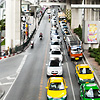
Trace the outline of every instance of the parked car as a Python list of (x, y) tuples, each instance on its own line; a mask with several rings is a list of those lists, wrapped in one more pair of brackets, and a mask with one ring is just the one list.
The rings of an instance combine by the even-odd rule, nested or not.
[(48, 65), (47, 68), (47, 76), (62, 76), (63, 74), (63, 70), (62, 65), (64, 65), (60, 62), (62, 61), (56, 60), (52, 59), (54, 60), (50, 60)]
[(62, 77), (51, 77), (48, 79), (47, 86), (48, 87), (44, 87), (47, 89), (47, 100), (66, 100), (67, 98), (67, 90), (65, 90), (69, 87), (65, 85), (67, 84), (66, 83), (64, 78)]
[(94, 82), (94, 74), (93, 76), (94, 71), (92, 71), (92, 69), (88, 66), (90, 65), (84, 64), (79, 64), (75, 66), (75, 73), (79, 84), (87, 82), (92, 82), (90, 83)]

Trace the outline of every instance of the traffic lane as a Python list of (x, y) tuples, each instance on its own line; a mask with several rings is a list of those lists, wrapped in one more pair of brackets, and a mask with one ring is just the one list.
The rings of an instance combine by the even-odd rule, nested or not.
[[(80, 100), (79, 93), (79, 86), (76, 79), (75, 72), (75, 61), (71, 61), (71, 60), (67, 53), (67, 49), (64, 41), (63, 40), (63, 35), (61, 31), (61, 29), (59, 26), (59, 33), (63, 42), (62, 47), (62, 48), (64, 55), (64, 66), (63, 67), (64, 71), (64, 75), (63, 75), (67, 83), (68, 87), (68, 100), (72, 99), (75, 100)], [(82, 63), (82, 61), (78, 61), (78, 63)]]
[[(50, 24), (46, 22), (48, 20), (43, 20), (40, 25), (39, 29), (37, 33), (39, 33), (41, 31), (41, 27), (42, 29), (45, 25), (45, 30), (43, 30), (45, 38), (44, 36), (44, 39), (42, 41), (38, 40), (37, 41), (35, 46), (33, 50), (31, 50), (30, 54), (27, 58), (22, 70), (21, 71), (18, 77), (9, 93), (5, 99), (6, 100), (28, 100), (26, 99), (31, 100), (38, 100), (40, 88), (41, 77), (42, 75), (42, 70), (45, 63), (44, 59), (45, 60), (46, 59), (45, 56), (47, 54), (45, 54), (47, 46), (48, 44), (49, 46), (48, 41), (49, 39), (48, 34), (46, 34), (49, 30)], [(46, 14), (44, 17), (44, 18), (46, 17), (47, 18)], [(39, 39), (38, 36), (37, 38)], [(28, 50), (30, 50), (29, 48)]]
[(20, 54), (18, 54), (18, 55), (4, 59), (0, 61), (0, 79), (6, 77), (10, 76), (17, 73), (16, 72), (16, 71), (18, 68), (24, 55)]

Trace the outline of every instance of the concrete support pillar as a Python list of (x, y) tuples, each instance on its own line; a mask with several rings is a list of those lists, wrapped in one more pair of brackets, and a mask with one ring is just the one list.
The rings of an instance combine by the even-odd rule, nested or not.
[(82, 24), (82, 10), (80, 9), (72, 9), (71, 24), (71, 28), (73, 29), (78, 27), (80, 23), (81, 26)]
[(16, 46), (16, 45), (20, 45), (20, 25), (21, 27), (20, 23), (20, 19), (21, 19), (20, 15), (21, 9), (20, 10), (21, 6), (20, 5), (21, 1), (19, 0), (6, 0), (6, 35), (5, 40), (6, 38), (6, 44), (5, 46), (6, 50), (9, 46), (9, 48), (13, 47), (12, 48)]
[(49, 2), (49, 0), (46, 0), (46, 2)]
[(71, 6), (69, 0), (66, 0), (66, 9), (71, 9)]

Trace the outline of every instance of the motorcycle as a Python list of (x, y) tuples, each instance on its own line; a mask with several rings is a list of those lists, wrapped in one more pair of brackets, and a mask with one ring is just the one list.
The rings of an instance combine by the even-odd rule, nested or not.
[(42, 36), (38, 37), (41, 39), (39, 40), (42, 40)]
[(31, 41), (31, 49), (34, 48), (34, 42)]

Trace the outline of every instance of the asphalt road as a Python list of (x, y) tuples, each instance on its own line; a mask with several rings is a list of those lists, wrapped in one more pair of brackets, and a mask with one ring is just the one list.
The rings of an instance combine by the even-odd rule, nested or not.
[[(49, 52), (50, 34), (50, 29), (51, 27), (49, 22), (48, 21), (48, 16), (49, 15), (45, 14), (40, 24), (33, 40), (34, 40), (35, 44), (34, 48), (32, 50), (30, 47), (24, 52), (23, 53), (11, 58), (5, 59), (7, 60), (0, 61), (0, 69), (1, 67), (0, 73), (0, 77), (1, 79), (5, 79), (9, 76), (14, 78), (11, 82), (11, 84), (8, 84), (7, 88), (4, 88), (5, 86), (0, 85), (6, 90), (6, 93), (4, 97), (3, 96), (3, 100), (46, 100), (46, 90), (45, 88), (47, 84), (46, 67), (46, 65), (49, 61)], [(75, 74), (75, 68), (74, 70), (75, 65), (70, 59), (67, 54), (67, 52), (64, 44), (63, 42), (62, 47), (64, 55), (64, 62), (63, 68), (64, 72), (63, 76), (65, 79), (68, 86), (68, 100), (80, 100), (79, 95), (79, 86), (76, 79)], [(39, 40), (39, 33), (42, 32), (43, 34), (43, 40)], [(60, 28), (59, 29), (59, 34), (62, 36)], [(78, 62), (81, 63), (83, 62)], [(9, 87), (9, 91), (8, 89)]]

